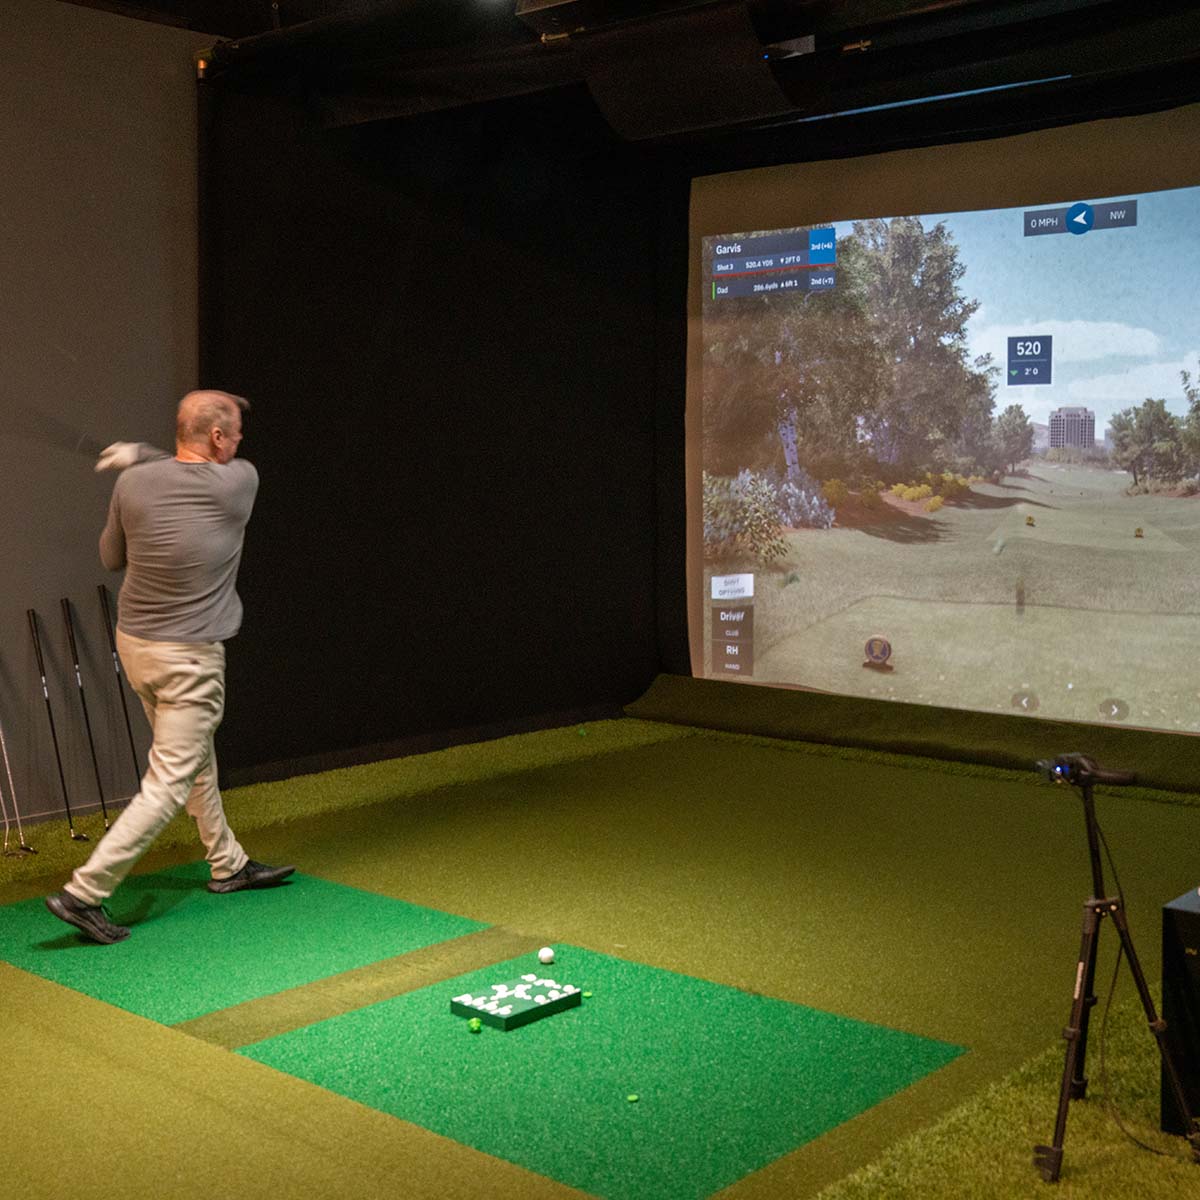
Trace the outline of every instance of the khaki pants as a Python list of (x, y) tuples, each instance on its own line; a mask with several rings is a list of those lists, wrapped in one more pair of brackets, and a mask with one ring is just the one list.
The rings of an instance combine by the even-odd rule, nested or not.
[(148, 641), (117, 631), (117, 645), (128, 681), (141, 699), (154, 736), (147, 769), (139, 791), (98, 844), (86, 863), (75, 872), (65, 890), (88, 905), (98, 905), (108, 898), (173, 817), (184, 807), (196, 822), (213, 878), (223, 879), (239, 872), (248, 858), (227, 824), (217, 783), (217, 768), (213, 738), (223, 714), (225, 655), (223, 643), (172, 643)]

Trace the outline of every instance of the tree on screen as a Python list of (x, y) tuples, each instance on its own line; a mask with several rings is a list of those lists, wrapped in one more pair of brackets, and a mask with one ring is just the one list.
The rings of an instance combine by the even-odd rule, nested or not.
[[(1153, 482), (1172, 483), (1184, 477), (1194, 462), (1189, 453), (1192, 430), (1191, 421), (1194, 413), (1190, 412), (1186, 423), (1168, 411), (1164, 399), (1147, 399), (1140, 406), (1128, 408), (1114, 415), (1110, 423), (1113, 446), (1113, 461), (1132, 475), (1134, 487)], [(1185, 379), (1185, 393), (1189, 385)]]
[(941, 222), (926, 230), (918, 216), (856, 222), (850, 235), (838, 238), (836, 287), (832, 291), (739, 299), (706, 309), (704, 355), (703, 462), (715, 476), (732, 477), (745, 468), (797, 482), (801, 470), (819, 479), (911, 478), (929, 470), (991, 466), (998, 461), (992, 420), (996, 370), (989, 357), (967, 360), (967, 326), (979, 303), (963, 294), (960, 283), (965, 270), (952, 237)]
[(1034, 437), (1034, 430), (1022, 407), (1016, 404), (1007, 406), (996, 421), (995, 434), (997, 447), (1001, 458), (1010, 474), (1015, 471), (1016, 465), (1032, 453)]
[(1189, 371), (1183, 370), (1181, 376), (1184, 393), (1189, 405), (1189, 411), (1182, 424), (1183, 451), (1188, 464), (1188, 474), (1200, 474), (1200, 370), (1194, 380)]
[(789, 296), (753, 297), (726, 303), (706, 316), (704, 357), (703, 458), (707, 470), (730, 477), (743, 469), (787, 473), (782, 430), (792, 430), (804, 465), (816, 474), (825, 475), (829, 464), (866, 457), (857, 437), (858, 417), (873, 405), (887, 370), (853, 263), (858, 248), (839, 244), (838, 285), (833, 291)]
[(912, 473), (944, 465), (953, 444), (965, 432), (986, 438), (985, 417), (990, 425), (994, 383), (990, 360), (967, 361), (967, 324), (980, 305), (964, 295), (959, 285), (966, 267), (958, 259), (958, 248), (942, 222), (926, 230), (918, 216), (855, 222), (853, 239), (862, 245), (863, 285), (878, 341), (890, 365), (889, 377), (865, 423), (880, 462), (893, 463), (903, 472)]
[(1003, 454), (996, 437), (996, 422), (993, 416), (995, 405), (995, 381), (1000, 372), (991, 355), (978, 356), (972, 365), (972, 379), (966, 390), (964, 407), (957, 435), (944, 448), (944, 457), (947, 466), (968, 474), (980, 469), (989, 472), (1001, 469), (1004, 465)]

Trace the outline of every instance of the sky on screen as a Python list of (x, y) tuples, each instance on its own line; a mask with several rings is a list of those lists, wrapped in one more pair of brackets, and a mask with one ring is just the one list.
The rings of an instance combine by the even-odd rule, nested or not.
[[(1181, 415), (1188, 411), (1179, 372), (1197, 374), (1200, 346), (1200, 187), (1121, 196), (1086, 198), (1091, 204), (1137, 198), (1137, 226), (1067, 234), (1023, 236), (1024, 207), (922, 216), (926, 229), (944, 220), (966, 269), (959, 285), (965, 295), (981, 304), (968, 326), (970, 356), (990, 353), (1004, 372), (1008, 337), (1053, 336), (1052, 385), (1011, 387), (998, 377), (997, 410), (1017, 402), (1035, 422), (1046, 423), (1053, 408), (1084, 405), (1095, 413), (1098, 439), (1114, 413), (1150, 398), (1166, 399), (1169, 410)], [(838, 238), (851, 234), (851, 222), (834, 222)], [(1080, 198), (1068, 198), (1036, 208), (1067, 207)]]

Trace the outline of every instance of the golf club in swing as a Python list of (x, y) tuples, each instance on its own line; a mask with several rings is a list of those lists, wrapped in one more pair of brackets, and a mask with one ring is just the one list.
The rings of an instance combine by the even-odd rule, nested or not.
[(79, 657), (69, 598), (63, 597), (60, 601), (67, 633), (79, 694), (83, 717), (105, 830), (110, 828), (103, 792), (103, 787), (94, 742), (79, 661)]
[(0, 748), (8, 781), (9, 795), (17, 825), (18, 837), (18, 845), (16, 849), (9, 849), (10, 830), (9, 815), (6, 807), (3, 803), (2, 791), (0, 791), (0, 807), (3, 811), (4, 831), (3, 856), (8, 857), (19, 857), (25, 854), (37, 854), (36, 850), (26, 842), (24, 837), (19, 808), (15, 791), (5, 736), (2, 723), (0, 723)]
[(70, 837), (75, 841), (90, 841), (87, 835), (75, 831), (73, 824), (73, 817), (69, 802), (67, 789), (49, 694), (41, 645), (37, 614), (34, 609), (28, 609), (27, 615), (33, 642), (51, 734)]
[(6, 415), (9, 419), (6, 429), (7, 434), (53, 447), (66, 453), (93, 460), (99, 456), (104, 446), (99, 439), (76, 427), (68, 421), (58, 417), (35, 404), (13, 397), (10, 404), (6, 398)]
[(104, 584), (98, 584), (98, 590), (104, 625), (108, 638), (117, 684), (117, 688), (121, 703), (135, 774), (135, 790), (140, 787), (141, 775), (138, 757), (132, 732), (124, 687), (122, 683), (122, 670), (115, 640), (107, 589)]

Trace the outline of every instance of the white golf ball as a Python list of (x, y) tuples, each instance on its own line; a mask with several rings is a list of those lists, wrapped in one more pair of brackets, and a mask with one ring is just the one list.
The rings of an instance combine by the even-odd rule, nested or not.
[(549, 964), (554, 962), (555, 955), (553, 948), (547, 946), (542, 948), (538, 952), (539, 961), (543, 964)]

